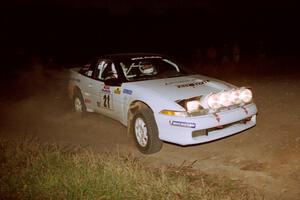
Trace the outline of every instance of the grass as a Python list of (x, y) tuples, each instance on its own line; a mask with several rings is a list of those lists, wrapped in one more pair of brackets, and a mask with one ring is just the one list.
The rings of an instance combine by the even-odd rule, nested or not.
[(181, 166), (170, 166), (162, 168), (155, 168), (148, 165), (144, 164), (142, 159), (138, 159), (129, 154), (95, 153), (91, 149), (79, 147), (68, 148), (53, 144), (42, 144), (38, 141), (29, 139), (22, 140), (6, 140), (0, 139), (0, 190), (1, 194), (0, 199), (143, 199), (153, 199), (157, 200), (162, 199), (241, 199), (261, 199), (261, 196), (255, 191), (236, 182), (211, 176), (206, 175), (199, 171), (193, 170), (191, 165), (182, 164)]

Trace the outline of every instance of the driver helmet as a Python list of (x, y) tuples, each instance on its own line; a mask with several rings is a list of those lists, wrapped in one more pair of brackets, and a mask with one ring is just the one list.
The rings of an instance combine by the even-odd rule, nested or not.
[(139, 68), (142, 73), (147, 75), (151, 75), (155, 73), (155, 69), (153, 65), (151, 64), (144, 64), (139, 67), (141, 68)]

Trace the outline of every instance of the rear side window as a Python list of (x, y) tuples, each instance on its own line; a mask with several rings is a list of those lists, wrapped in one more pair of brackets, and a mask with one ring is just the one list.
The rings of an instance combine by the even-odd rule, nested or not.
[(98, 63), (98, 59), (95, 60), (90, 63), (85, 65), (80, 69), (79, 73), (81, 73), (83, 75), (90, 77), (92, 77), (94, 71)]

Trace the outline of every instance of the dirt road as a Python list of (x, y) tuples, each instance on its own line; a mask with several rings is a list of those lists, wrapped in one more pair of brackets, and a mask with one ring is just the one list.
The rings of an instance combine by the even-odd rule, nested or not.
[[(207, 173), (216, 174), (220, 176), (227, 176), (234, 180), (248, 184), (260, 190), (266, 195), (266, 199), (300, 199), (300, 108), (299, 104), (300, 94), (300, 81), (295, 74), (289, 76), (263, 77), (237, 77), (228, 81), (239, 86), (250, 86), (254, 89), (255, 100), (259, 109), (257, 126), (245, 132), (217, 141), (201, 145), (186, 147), (165, 143), (163, 148), (160, 152), (146, 157), (146, 161), (158, 166), (171, 164), (180, 165), (184, 160), (188, 163), (197, 160), (193, 167)], [(9, 138), (28, 136), (35, 136), (42, 141), (59, 143), (67, 145), (73, 145), (92, 146), (96, 151), (115, 150), (134, 152), (137, 156), (142, 156), (136, 150), (130, 138), (126, 137), (126, 128), (119, 123), (100, 115), (92, 114), (83, 119), (79, 118), (72, 113), (65, 92), (66, 76), (65, 72), (46, 73), (42, 72), (37, 79), (27, 79), (24, 74), (22, 81), (12, 87), (8, 95), (2, 95), (0, 102), (1, 111), (0, 132), (0, 137)]]

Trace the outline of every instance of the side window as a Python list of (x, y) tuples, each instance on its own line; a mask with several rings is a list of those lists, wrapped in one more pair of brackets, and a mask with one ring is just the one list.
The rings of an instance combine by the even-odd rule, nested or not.
[(108, 63), (104, 60), (99, 60), (96, 65), (93, 73), (93, 78), (95, 79), (102, 80), (101, 78), (101, 74), (103, 70), (107, 64)]
[(80, 73), (86, 76), (91, 77), (94, 79), (101, 80), (103, 81), (109, 79), (116, 79), (118, 78), (118, 74), (115, 65), (111, 61), (107, 60), (96, 60), (90, 64), (85, 65), (80, 71)]
[(113, 79), (117, 79), (118, 77), (117, 71), (115, 66), (113, 62), (108, 61), (104, 63), (103, 63), (101, 71), (100, 69), (99, 79), (102, 80)]
[(97, 61), (96, 59), (95, 61), (90, 64), (87, 64), (82, 67), (79, 72), (80, 73), (86, 76), (91, 77), (92, 77), (93, 72), (95, 68)]

